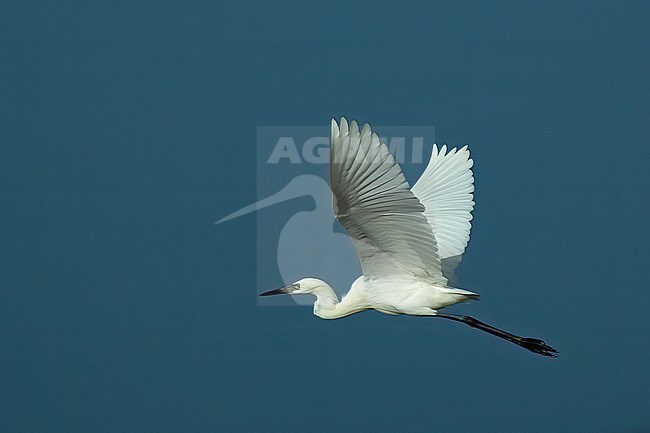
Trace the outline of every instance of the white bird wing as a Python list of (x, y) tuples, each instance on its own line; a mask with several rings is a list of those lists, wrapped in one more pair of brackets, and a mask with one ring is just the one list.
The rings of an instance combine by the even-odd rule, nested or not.
[(473, 163), (467, 145), (459, 150), (454, 148), (447, 152), (447, 146), (443, 145), (440, 151), (435, 144), (427, 167), (422, 175), (412, 188), (413, 193), (425, 207), (425, 215), (434, 232), (438, 247), (439, 255), (443, 264), (443, 274), (448, 278), (451, 285), (455, 285), (454, 271), (460, 262), (470, 237), (472, 214), (475, 204), (473, 200), (474, 184), (472, 169)]
[(386, 275), (403, 274), (428, 279), (441, 285), (446, 285), (447, 281), (442, 273), (435, 237), (424, 213), (425, 208), (411, 191), (402, 171), (387, 148), (371, 130), (369, 125), (365, 124), (359, 133), (357, 122), (353, 121), (349, 124), (343, 117), (339, 126), (333, 119), (331, 127), (330, 170), (330, 184), (333, 194), (333, 206), (336, 217), (349, 234), (361, 261), (364, 275), (371, 278)]

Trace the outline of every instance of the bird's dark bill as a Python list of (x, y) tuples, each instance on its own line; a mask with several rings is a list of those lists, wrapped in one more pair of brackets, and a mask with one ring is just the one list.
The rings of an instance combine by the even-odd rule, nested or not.
[(279, 288), (281, 289), (276, 289), (264, 292), (259, 295), (260, 296), (270, 296), (283, 294), (287, 294), (286, 288)]

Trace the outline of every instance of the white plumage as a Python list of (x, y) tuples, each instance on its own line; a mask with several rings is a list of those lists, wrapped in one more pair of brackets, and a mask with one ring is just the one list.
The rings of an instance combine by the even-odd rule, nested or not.
[(305, 278), (289, 286), (263, 293), (262, 296), (284, 293), (294, 295), (315, 294), (314, 314), (325, 319), (336, 319), (368, 309), (374, 309), (383, 313), (441, 317), (462, 322), (512, 342), (542, 355), (555, 356), (556, 351), (541, 340), (516, 336), (467, 316), (440, 314), (438, 309), (479, 297), (476, 293), (453, 287), (454, 271), (469, 241), (473, 207), (473, 164), (467, 145), (459, 150), (434, 147), (428, 166), (412, 189), (387, 148), (366, 123), (360, 131), (357, 122), (331, 121), (330, 184), (333, 195), (333, 209), (337, 219), (349, 234), (361, 262), (363, 273), (340, 302), (333, 290), (324, 280)]
[(447, 152), (447, 146), (443, 145), (440, 150), (434, 145), (428, 166), (420, 178), (411, 189), (413, 193), (425, 207), (425, 215), (435, 234), (441, 259), (462, 255), (469, 241), (472, 217), (471, 213), (474, 208), (473, 194), (474, 188), (474, 180), (472, 170), (473, 163), (467, 145), (458, 150), (454, 148)]

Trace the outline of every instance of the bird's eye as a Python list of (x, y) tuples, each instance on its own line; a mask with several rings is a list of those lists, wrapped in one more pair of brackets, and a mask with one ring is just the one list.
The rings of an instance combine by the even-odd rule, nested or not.
[(301, 284), (297, 283), (292, 286), (296, 289), (300, 289), (300, 285)]

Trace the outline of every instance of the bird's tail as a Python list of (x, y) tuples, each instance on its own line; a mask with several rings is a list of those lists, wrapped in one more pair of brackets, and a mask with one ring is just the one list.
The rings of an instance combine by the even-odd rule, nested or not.
[(442, 289), (444, 292), (452, 294), (460, 295), (465, 297), (469, 300), (476, 300), (476, 301), (480, 300), (480, 294), (466, 290), (458, 288), (454, 288), (448, 287), (450, 288), (446, 288)]

